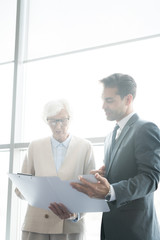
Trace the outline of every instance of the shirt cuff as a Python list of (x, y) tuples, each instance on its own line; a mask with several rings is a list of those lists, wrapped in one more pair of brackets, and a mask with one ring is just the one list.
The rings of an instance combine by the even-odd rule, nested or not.
[(111, 196), (110, 201), (112, 201), (116, 200), (116, 196), (115, 191), (112, 185), (110, 185)]
[(77, 213), (77, 217), (76, 218), (71, 220), (73, 222), (78, 222), (80, 219), (80, 213)]

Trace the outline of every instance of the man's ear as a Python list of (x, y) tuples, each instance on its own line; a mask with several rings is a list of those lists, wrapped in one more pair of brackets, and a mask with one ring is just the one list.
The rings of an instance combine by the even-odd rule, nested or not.
[(130, 103), (133, 102), (133, 98), (132, 94), (128, 94), (126, 97), (126, 104), (128, 105), (132, 104)]

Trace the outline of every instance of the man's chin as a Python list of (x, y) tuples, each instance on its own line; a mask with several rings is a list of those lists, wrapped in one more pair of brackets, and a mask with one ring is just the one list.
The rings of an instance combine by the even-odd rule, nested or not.
[(111, 116), (106, 115), (107, 120), (110, 121), (115, 121), (115, 119)]

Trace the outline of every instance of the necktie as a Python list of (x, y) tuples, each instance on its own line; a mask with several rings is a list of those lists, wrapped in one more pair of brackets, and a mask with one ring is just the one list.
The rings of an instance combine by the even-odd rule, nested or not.
[(116, 140), (116, 137), (117, 131), (119, 127), (119, 126), (117, 123), (116, 126), (114, 128), (112, 135), (112, 139), (111, 150), (113, 150)]

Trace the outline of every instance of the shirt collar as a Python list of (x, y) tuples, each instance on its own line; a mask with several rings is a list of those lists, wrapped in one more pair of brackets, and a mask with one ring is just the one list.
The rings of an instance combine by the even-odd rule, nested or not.
[(51, 138), (52, 146), (56, 148), (57, 147), (60, 145), (65, 146), (63, 147), (68, 148), (70, 141), (72, 137), (70, 134), (67, 139), (63, 142), (59, 143), (61, 142), (57, 141), (52, 135)]
[(118, 122), (117, 121), (118, 126), (119, 124), (120, 130), (122, 130), (128, 121), (135, 113), (136, 112), (133, 112), (131, 113)]

